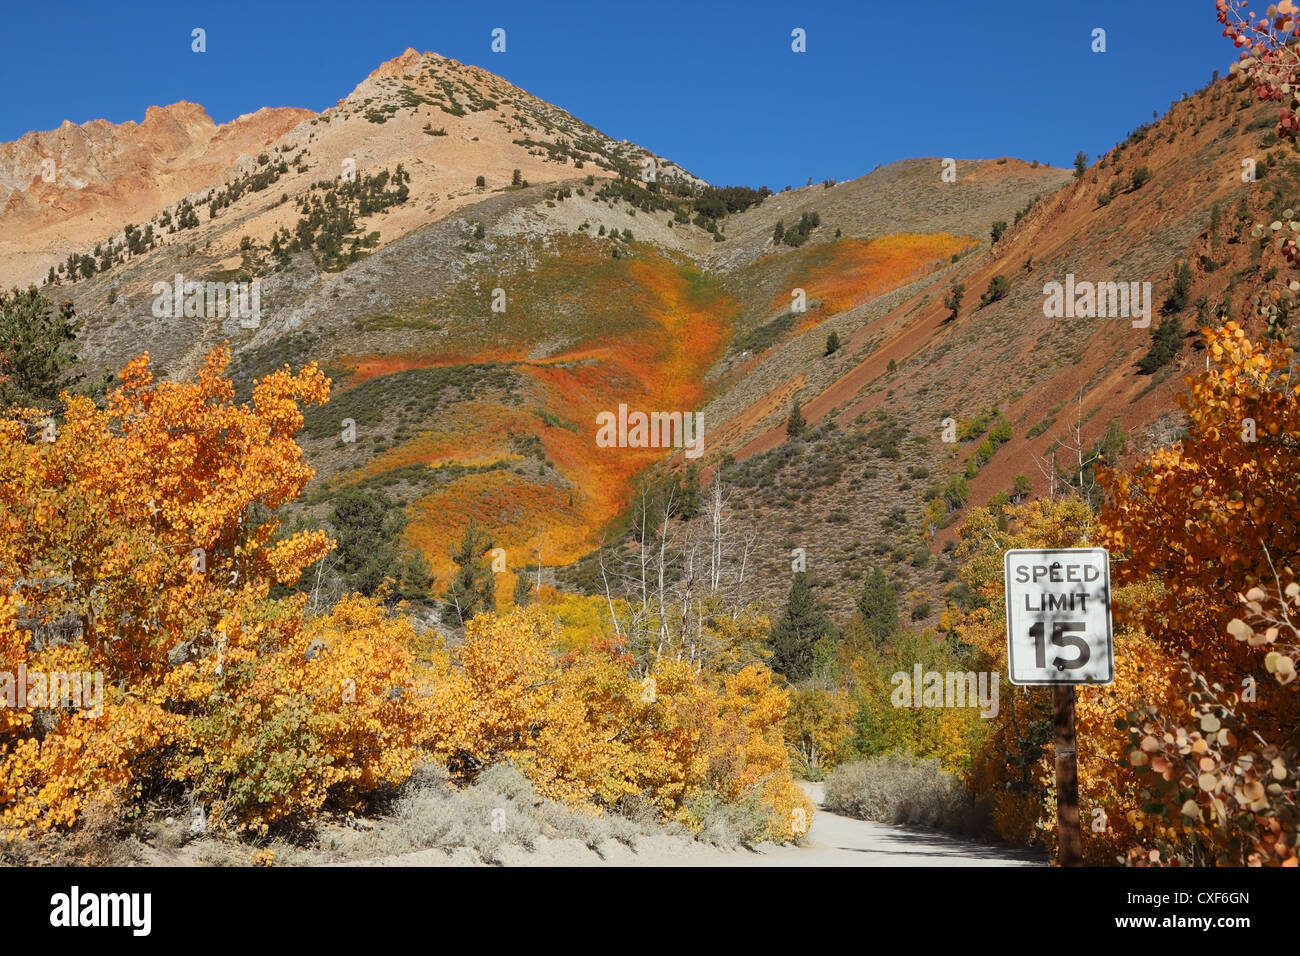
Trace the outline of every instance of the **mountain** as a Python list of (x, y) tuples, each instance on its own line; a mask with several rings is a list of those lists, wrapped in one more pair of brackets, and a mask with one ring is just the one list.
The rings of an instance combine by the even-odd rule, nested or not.
[(163, 207), (197, 191), (221, 182), (223, 172), (239, 159), (257, 151), (315, 114), (308, 110), (264, 108), (218, 127), (201, 106), (183, 101), (166, 107), (148, 107), (142, 123), (112, 124), (100, 119), (77, 126), (66, 120), (56, 130), (29, 133), (16, 141), (0, 145), (0, 214), (6, 226), (0, 242), (0, 284), (24, 283), (39, 281), (49, 263), (130, 222), (147, 219)]
[[(1163, 303), (1184, 328), (1246, 310), (1262, 272), (1246, 234), (1294, 191), (1295, 170), (1268, 161), (1268, 111), (1221, 82), (1179, 102), (1076, 178), (1072, 172), (1016, 159), (912, 159), (881, 167), (855, 180), (775, 193), (707, 184), (667, 158), (610, 137), (484, 70), (408, 49), (323, 113), (266, 109), (218, 127), (192, 103), (148, 110), (144, 123), (68, 125), (0, 146), (5, 281), (48, 280), (47, 295), (74, 303), (85, 323), (78, 346), (91, 368), (115, 370), (144, 348), (167, 375), (192, 374), (207, 349), (229, 340), (238, 388), (281, 365), (318, 360), (336, 383), (331, 403), (308, 412), (303, 444), (318, 473), (301, 510), (323, 520), (341, 488), (381, 489), (407, 510), (405, 545), (423, 550), (445, 586), (451, 549), (473, 518), (486, 526), (514, 569), (541, 561), (548, 576), (572, 587), (597, 587), (592, 551), (618, 538), (638, 481), (649, 473), (723, 473), (741, 533), (754, 535), (754, 594), (775, 604), (788, 590), (792, 550), (804, 548), (813, 583), (840, 614), (852, 609), (855, 582), (875, 563), (889, 568), (915, 621), (934, 621), (947, 601), (961, 601), (948, 551), (964, 506), (1005, 494), (1049, 494), (1091, 451), (1132, 452), (1173, 437), (1180, 425), (1171, 400), (1193, 349), (1167, 327), (1173, 359), (1143, 372)], [(597, 416), (620, 408), (702, 413), (705, 453), (697, 460), (655, 448), (607, 448), (596, 442)], [(1047, 318), (1044, 288), (1070, 275), (1082, 282), (1151, 282), (1153, 317), (1146, 329), (1118, 317)], [(261, 320), (157, 316), (155, 284), (179, 275), (202, 282), (259, 281)], [(809, 430), (790, 441), (785, 422), (797, 401)], [(1240, 157), (1258, 156), (1258, 182), (1242, 183)], [(957, 315), (944, 302), (954, 282), (966, 287)], [(49, 154), (60, 173), (46, 184), (38, 172)], [(944, 442), (946, 418), (960, 441)]]

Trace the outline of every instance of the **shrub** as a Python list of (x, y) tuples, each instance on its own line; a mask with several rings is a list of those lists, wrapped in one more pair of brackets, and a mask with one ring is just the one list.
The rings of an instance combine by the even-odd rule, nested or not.
[(485, 187), (486, 183), (485, 177), (482, 175), (476, 176), (475, 185), (478, 187)]
[(958, 317), (961, 304), (964, 295), (965, 287), (963, 283), (954, 283), (945, 297), (943, 303), (950, 311), (946, 321), (952, 321)]
[(925, 826), (963, 834), (977, 834), (983, 831), (982, 814), (977, 812), (974, 799), (955, 775), (942, 770), (938, 760), (933, 757), (922, 759), (900, 754), (888, 754), (842, 765), (828, 775), (825, 786), (825, 804), (827, 809), (844, 815), (888, 824)]
[(1190, 294), (1193, 279), (1193, 275), (1190, 265), (1184, 261), (1175, 265), (1172, 285), (1161, 310), (1163, 314), (1170, 315), (1183, 311), (1187, 305)]
[(1177, 316), (1172, 316), (1161, 321), (1152, 334), (1152, 343), (1150, 349), (1137, 363), (1142, 374), (1151, 374), (1171, 361), (1182, 347), (1183, 333), (1181, 324)]
[(1004, 275), (996, 275), (991, 279), (986, 291), (981, 297), (981, 305), (985, 306), (1004, 298), (1010, 293), (1010, 281)]

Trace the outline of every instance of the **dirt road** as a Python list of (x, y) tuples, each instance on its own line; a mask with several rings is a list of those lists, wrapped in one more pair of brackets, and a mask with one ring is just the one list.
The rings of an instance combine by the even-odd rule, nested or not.
[[(1048, 860), (1039, 854), (952, 837), (932, 830), (879, 824), (837, 815), (821, 808), (823, 795), (821, 784), (800, 783), (819, 808), (803, 846), (765, 844), (753, 849), (721, 850), (682, 836), (652, 836), (640, 841), (635, 850), (609, 840), (596, 852), (576, 840), (540, 840), (531, 851), (518, 847), (505, 847), (497, 861), (507, 866), (689, 866), (736, 867), (763, 866), (786, 867), (865, 866), (1044, 866)], [(482, 861), (471, 851), (424, 850), (366, 861), (363, 865), (412, 866), (482, 865)]]
[(1048, 865), (1044, 856), (1004, 847), (991, 846), (925, 829), (895, 826), (859, 820), (834, 814), (822, 808), (823, 793), (822, 784), (802, 783), (804, 789), (819, 807), (804, 846), (772, 847), (752, 852), (741, 851), (729, 855), (737, 858), (730, 865), (811, 866), (1017, 866)]

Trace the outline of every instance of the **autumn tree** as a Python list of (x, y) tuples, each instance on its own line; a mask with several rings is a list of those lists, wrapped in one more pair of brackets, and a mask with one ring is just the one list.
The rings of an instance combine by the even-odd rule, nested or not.
[[(298, 496), (312, 474), (292, 436), (303, 425), (299, 403), (325, 401), (329, 382), (313, 364), (296, 375), (280, 370), (255, 383), (250, 404), (235, 404), (233, 384), (223, 375), (230, 353), (221, 348), (210, 353), (194, 382), (154, 382), (146, 354), (128, 364), (103, 410), (85, 396), (69, 396), (56, 434), (33, 439), (30, 421), (16, 413), (0, 419), (0, 517), (8, 530), (0, 539), (0, 670), (78, 670), (105, 674), (102, 715), (63, 710), (38, 729), (29, 709), (0, 709), (0, 822), (7, 830), (67, 826), (91, 803), (118, 805), (147, 781), (186, 780), (200, 763), (217, 773), (239, 739), (221, 737), (207, 721), (218, 699), (266, 703), (258, 719), (272, 722), (300, 710), (300, 698), (265, 696), (271, 686), (291, 687), (304, 663), (297, 612), (303, 599), (267, 604), (270, 587), (290, 584), (333, 546), (320, 530), (279, 539), (277, 520), (249, 521), (255, 504), (269, 514)], [(281, 752), (282, 780), (291, 791), (314, 764), (339, 757), (314, 746), (302, 761)], [(273, 816), (290, 808), (267, 802), (258, 813)], [(238, 820), (247, 807), (226, 804)]]
[[(1285, 775), (1293, 772), (1287, 749), (1295, 746), (1300, 706), (1293, 681), (1257, 679), (1262, 667), (1277, 676), (1280, 656), (1261, 657), (1261, 649), (1279, 640), (1283, 627), (1241, 620), (1243, 602), (1254, 615), (1261, 616), (1269, 593), (1285, 617), (1293, 569), (1300, 556), (1300, 400), (1292, 349), (1276, 341), (1252, 342), (1235, 322), (1203, 333), (1212, 366), (1188, 377), (1189, 391), (1177, 397), (1189, 420), (1185, 437), (1175, 445), (1152, 452), (1131, 471), (1102, 472), (1099, 479), (1111, 498), (1100, 514), (1104, 546), (1124, 559), (1114, 564), (1119, 582), (1148, 582), (1157, 595), (1146, 604), (1120, 609), (1125, 618), (1146, 629), (1170, 661), (1183, 661), (1188, 672), (1175, 683), (1187, 701), (1140, 700), (1127, 717), (1134, 736), (1130, 764), (1153, 783), (1151, 802), (1159, 809), (1146, 818), (1148, 832), (1161, 839), (1157, 857), (1167, 863), (1199, 845), (1205, 854), (1253, 844), (1228, 808), (1235, 801), (1249, 810), (1254, 798), (1242, 802), (1236, 788), (1254, 778), (1242, 767), (1253, 760), (1244, 736), (1279, 750), (1258, 753), (1267, 761), (1280, 754)], [(1181, 813), (1187, 761), (1182, 746), (1193, 747), (1205, 766), (1205, 786), (1196, 778), (1188, 814)], [(1200, 728), (1188, 725), (1184, 714), (1200, 714)], [(1172, 786), (1161, 788), (1153, 773)], [(1200, 789), (1215, 797), (1202, 802)], [(1294, 844), (1294, 830), (1282, 843)]]

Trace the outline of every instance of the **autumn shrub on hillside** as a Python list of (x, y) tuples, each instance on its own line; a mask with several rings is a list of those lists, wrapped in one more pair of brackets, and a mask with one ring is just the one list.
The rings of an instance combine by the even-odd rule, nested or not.
[[(430, 758), (447, 764), (459, 784), (505, 762), (518, 766), (541, 795), (595, 812), (640, 808), (700, 831), (709, 824), (707, 807), (733, 807), (760, 821), (744, 838), (791, 839), (803, 832), (812, 807), (792, 779), (783, 728), (789, 697), (765, 666), (735, 657), (767, 622), (741, 615), (698, 628), (695, 635), (717, 651), (715, 670), (675, 642), (629, 655), (624, 635), (575, 617), (583, 638), (561, 635), (558, 614), (539, 604), (504, 617), (485, 612), (469, 621), (464, 643), (451, 652), (380, 597), (344, 596), (325, 614), (307, 614), (308, 595), (284, 591), (335, 546), (321, 530), (283, 535), (275, 509), (298, 496), (312, 474), (293, 436), (303, 425), (300, 403), (325, 401), (330, 383), (316, 367), (272, 373), (254, 384), (250, 404), (238, 404), (224, 371), (230, 355), (218, 348), (192, 382), (153, 382), (146, 354), (128, 365), (104, 409), (83, 397), (64, 397), (63, 424), (44, 421), (40, 412), (10, 407), (0, 425), (0, 672), (102, 674), (103, 700), (77, 708), (25, 694), (20, 706), (0, 708), (0, 837), (20, 840), (74, 827), (86, 813), (117, 822), (152, 804), (204, 806), (209, 826), (263, 833), (276, 824), (306, 821), (325, 807), (364, 812)], [(712, 613), (702, 604), (683, 620)]]

